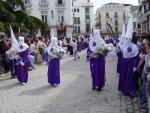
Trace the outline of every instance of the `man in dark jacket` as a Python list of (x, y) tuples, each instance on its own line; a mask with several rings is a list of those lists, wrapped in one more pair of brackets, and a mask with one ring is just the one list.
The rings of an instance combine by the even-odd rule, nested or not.
[(5, 44), (6, 38), (3, 34), (0, 38), (0, 55), (2, 59), (1, 61), (3, 68), (4, 66), (4, 69), (6, 74), (9, 70), (9, 64), (6, 53), (7, 49), (6, 42)]

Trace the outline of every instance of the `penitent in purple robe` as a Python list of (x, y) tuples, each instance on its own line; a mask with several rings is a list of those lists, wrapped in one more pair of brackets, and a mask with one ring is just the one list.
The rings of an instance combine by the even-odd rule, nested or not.
[[(28, 63), (29, 61), (28, 56), (29, 52), (28, 49), (24, 51), (19, 53), (20, 59), (20, 61), (15, 63), (17, 63), (15, 66), (15, 73), (17, 78), (19, 82), (23, 83), (27, 83), (28, 79)], [(18, 62), (22, 61), (25, 65), (23, 66)]]
[(91, 72), (92, 82), (92, 86), (95, 87), (99, 88), (103, 88), (105, 84), (105, 58), (102, 56), (101, 56), (97, 58), (90, 59), (90, 66)]
[(77, 49), (80, 53), (82, 49), (82, 43), (83, 42), (79, 41), (77, 43)]
[(56, 59), (53, 59), (49, 62), (48, 67), (48, 83), (52, 85), (54, 85), (58, 84), (56, 85), (60, 84), (60, 60), (55, 58)]
[(122, 65), (121, 63), (122, 59), (122, 52), (120, 50), (117, 54), (118, 58), (117, 65), (117, 73), (121, 74), (120, 73), (120, 72)]
[(135, 96), (136, 90), (136, 79), (133, 71), (134, 69), (135, 67), (136, 69), (138, 57), (134, 57), (132, 58), (122, 58), (122, 63), (121, 67), (122, 66), (120, 71), (119, 86), (119, 91), (122, 91), (125, 95), (134, 96)]

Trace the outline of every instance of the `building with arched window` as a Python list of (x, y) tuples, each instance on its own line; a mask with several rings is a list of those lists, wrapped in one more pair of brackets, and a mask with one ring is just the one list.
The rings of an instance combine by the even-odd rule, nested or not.
[(58, 35), (62, 35), (66, 34), (68, 38), (69, 37), (72, 37), (73, 27), (73, 21), (72, 4), (72, 0), (24, 0), (26, 9), (28, 15), (31, 15), (36, 17), (47, 23), (49, 26), (49, 30), (51, 35), (57, 36)]

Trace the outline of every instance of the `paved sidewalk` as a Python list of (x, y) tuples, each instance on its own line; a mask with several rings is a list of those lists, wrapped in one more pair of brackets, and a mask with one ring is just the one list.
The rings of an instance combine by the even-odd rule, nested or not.
[(29, 76), (29, 81), (27, 85), (23, 86), (18, 83), (14, 78), (13, 80), (9, 79), (9, 76), (0, 76), (0, 113), (147, 113), (143, 110), (139, 110), (137, 104), (135, 103), (128, 97), (123, 96), (120, 92), (117, 91), (118, 80), (118, 76), (116, 74), (116, 57), (114, 54), (110, 54), (107, 58), (106, 67), (106, 72), (107, 80), (105, 88), (100, 92), (91, 90), (91, 80), (90, 76), (89, 63), (86, 62), (85, 57), (85, 52), (81, 52), (81, 59), (78, 61), (74, 61), (72, 57), (65, 56), (65, 57), (61, 62), (61, 86), (53, 88), (47, 82), (47, 65), (43, 64), (39, 66), (38, 65), (36, 70), (30, 71)]

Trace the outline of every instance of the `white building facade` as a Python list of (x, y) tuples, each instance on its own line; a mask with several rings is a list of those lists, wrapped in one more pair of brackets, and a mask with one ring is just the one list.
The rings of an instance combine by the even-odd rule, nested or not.
[(73, 9), (72, 9), (74, 21), (74, 32), (79, 33), (91, 32), (94, 26), (94, 15), (93, 8), (93, 4), (91, 0), (73, 0)]
[(96, 14), (96, 27), (100, 29), (102, 30), (100, 31), (104, 34), (107, 34), (109, 31), (107, 25), (109, 19), (112, 22), (109, 22), (111, 26), (112, 30), (114, 34), (120, 34), (122, 29), (123, 23), (127, 24), (127, 21), (131, 13), (132, 7), (130, 4), (126, 4), (114, 3), (108, 3), (97, 9)]
[(34, 16), (45, 22), (49, 25), (49, 28), (51, 36), (63, 35), (63, 33), (66, 33), (67, 38), (72, 37), (73, 27), (73, 21), (72, 4), (72, 0), (24, 0), (26, 9), (28, 15)]
[(150, 35), (150, 1), (148, 0), (139, 0), (140, 10), (139, 8), (139, 13), (140, 15), (138, 19), (139, 25), (139, 29), (140, 33), (138, 33), (142, 36), (145, 36)]

